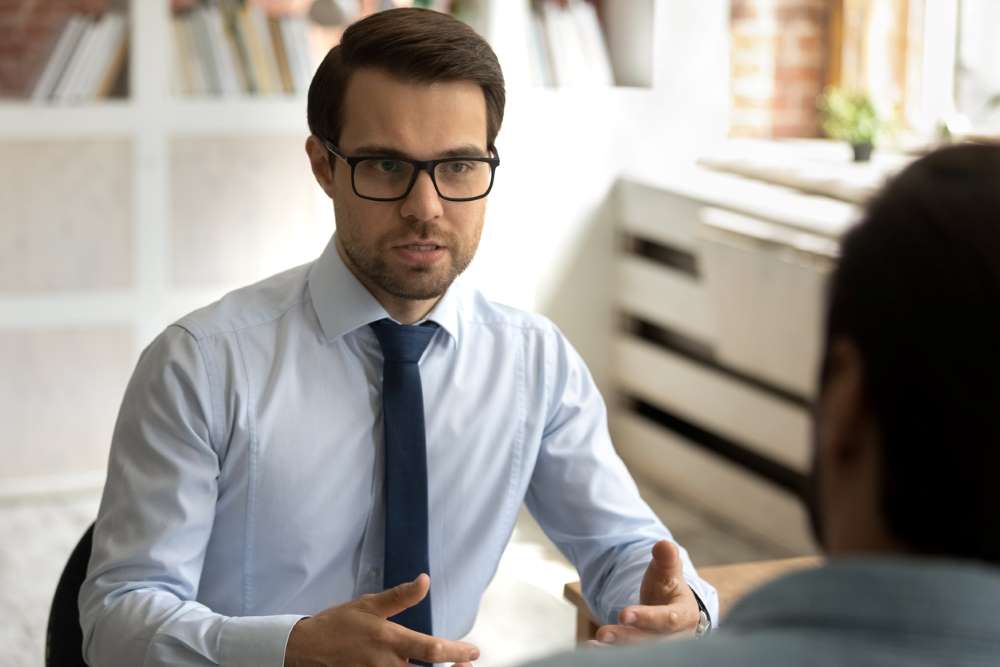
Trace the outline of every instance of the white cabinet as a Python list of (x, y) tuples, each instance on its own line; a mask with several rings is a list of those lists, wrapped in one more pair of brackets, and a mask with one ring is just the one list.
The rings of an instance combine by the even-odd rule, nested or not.
[(617, 448), (636, 474), (796, 554), (814, 549), (800, 500), (811, 458), (811, 406), (820, 354), (826, 281), (836, 259), (839, 236), (859, 213), (855, 207), (740, 177), (698, 170), (674, 180), (624, 179), (618, 189), (620, 230), (624, 238), (617, 260), (617, 308), (620, 318), (614, 349), (616, 401), (611, 423)]

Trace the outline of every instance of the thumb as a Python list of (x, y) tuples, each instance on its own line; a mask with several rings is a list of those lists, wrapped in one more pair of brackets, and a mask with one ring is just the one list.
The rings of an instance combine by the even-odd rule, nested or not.
[(652, 558), (645, 573), (640, 590), (640, 604), (649, 605), (661, 605), (670, 603), (683, 583), (683, 565), (676, 545), (667, 540), (661, 540), (655, 544), (652, 550)]
[(359, 601), (360, 605), (364, 610), (383, 618), (390, 618), (419, 603), (428, 594), (430, 586), (430, 577), (426, 574), (421, 574), (412, 581), (401, 584), (377, 594), (363, 596)]

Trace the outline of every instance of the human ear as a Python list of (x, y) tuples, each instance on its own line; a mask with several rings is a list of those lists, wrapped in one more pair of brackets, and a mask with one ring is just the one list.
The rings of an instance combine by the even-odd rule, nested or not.
[(332, 199), (334, 198), (334, 175), (329, 152), (320, 140), (315, 135), (311, 135), (306, 139), (305, 149), (310, 162), (312, 172), (317, 182), (327, 195)]
[(869, 435), (871, 424), (870, 412), (866, 404), (864, 382), (864, 365), (860, 351), (854, 342), (845, 338), (838, 338), (831, 342), (827, 355), (826, 379), (820, 399), (821, 422), (819, 446), (825, 451), (819, 453), (830, 465), (849, 464), (856, 460), (870, 440)]

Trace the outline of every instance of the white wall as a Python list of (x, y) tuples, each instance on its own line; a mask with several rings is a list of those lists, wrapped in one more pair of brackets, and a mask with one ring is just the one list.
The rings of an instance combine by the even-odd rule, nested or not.
[(965, 75), (959, 74), (959, 108), (977, 123), (1000, 114), (1000, 110), (986, 111), (984, 107), (991, 97), (1000, 94), (1000, 41), (996, 31), (1000, 23), (1000, 3), (995, 0), (963, 0), (960, 11), (959, 62), (970, 69)]

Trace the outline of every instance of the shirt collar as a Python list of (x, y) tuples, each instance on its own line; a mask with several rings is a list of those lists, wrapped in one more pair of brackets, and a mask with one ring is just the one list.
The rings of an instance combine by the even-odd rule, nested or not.
[[(337, 250), (334, 235), (321, 255), (312, 266), (309, 277), (309, 293), (323, 332), (328, 341), (333, 341), (352, 331), (384, 318), (391, 318), (384, 308), (354, 275), (344, 263)], [(459, 335), (459, 314), (462, 289), (457, 279), (449, 288), (425, 319), (437, 323), (456, 343)]]

